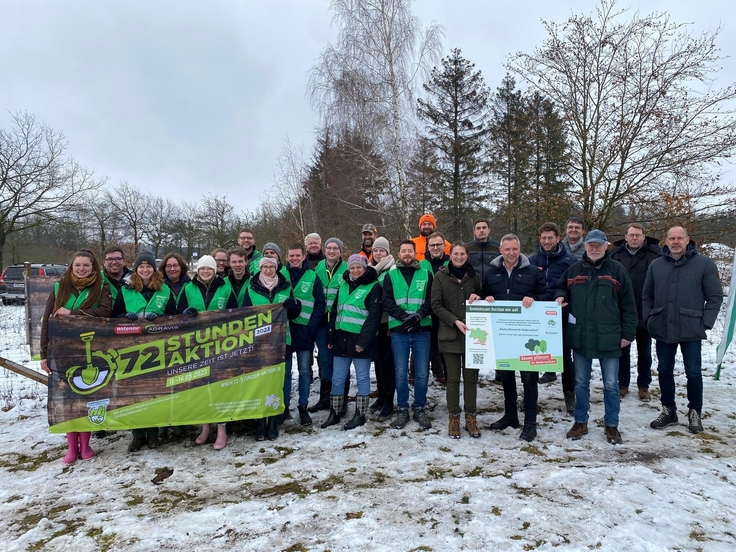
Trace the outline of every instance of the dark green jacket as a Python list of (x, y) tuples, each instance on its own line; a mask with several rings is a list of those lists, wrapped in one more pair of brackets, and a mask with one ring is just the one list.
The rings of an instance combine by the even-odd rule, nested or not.
[(612, 259), (608, 250), (600, 260), (592, 262), (585, 253), (582, 259), (568, 268), (558, 282), (554, 298), (563, 297), (569, 304), (570, 314), (565, 337), (567, 345), (576, 352), (589, 359), (621, 357), (621, 339), (634, 341), (637, 325), (637, 311), (631, 279), (622, 264)]
[(470, 295), (474, 293), (480, 296), (481, 292), (481, 282), (472, 265), (466, 261), (466, 272), (461, 281), (451, 275), (448, 266), (442, 266), (435, 275), (432, 286), (431, 297), (432, 310), (439, 320), (438, 337), (439, 352), (446, 353), (465, 354), (465, 337), (455, 324), (456, 319), (465, 322), (465, 304)]

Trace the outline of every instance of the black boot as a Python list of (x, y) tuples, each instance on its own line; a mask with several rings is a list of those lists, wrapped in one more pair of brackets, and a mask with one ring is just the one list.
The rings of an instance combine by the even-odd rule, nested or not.
[(262, 441), (266, 439), (267, 428), (266, 427), (266, 419), (261, 417), (258, 421), (257, 428), (254, 435), (257, 441)]
[(345, 384), (345, 388), (343, 396), (343, 403), (339, 411), (340, 417), (345, 417), (347, 414), (348, 402), (348, 398), (350, 386), (350, 382), (349, 377)]
[(330, 412), (328, 418), (319, 426), (323, 429), (339, 423), (342, 416), (338, 413), (342, 410), (343, 402), (343, 395), (331, 395), (330, 399), (331, 405)]
[(394, 406), (393, 402), (394, 392), (390, 393), (386, 393), (384, 397), (384, 404), (378, 416), (381, 421), (389, 420), (392, 418), (394, 411)]
[(330, 406), (330, 394), (332, 382), (328, 381), (321, 380), (320, 385), (320, 396), (317, 402), (306, 410), (310, 413), (314, 413), (322, 410), (329, 410)]
[(520, 439), (524, 440), (528, 442), (532, 442), (536, 437), (537, 434), (536, 429), (536, 425), (535, 421), (531, 421), (525, 420), (524, 426), (520, 435)]
[(147, 445), (149, 449), (155, 449), (160, 447), (161, 443), (158, 438), (159, 428), (149, 428), (146, 430), (147, 436)]
[(520, 424), (519, 423), (518, 415), (514, 414), (506, 414), (500, 419), (490, 425), (490, 429), (497, 430), (503, 430), (507, 428), (507, 427), (518, 428)]
[(146, 429), (133, 429), (132, 432), (133, 439), (132, 440), (128, 447), (128, 452), (135, 452), (139, 451), (144, 444), (146, 440)]
[(307, 410), (307, 406), (306, 405), (302, 406), (298, 406), (299, 415), (300, 419), (300, 424), (305, 427), (312, 425), (312, 420)]
[(369, 409), (372, 411), (378, 410), (382, 409), (385, 403), (384, 395), (380, 394), (379, 394), (377, 399), (371, 404), (370, 405)]
[(278, 430), (277, 417), (273, 416), (267, 418), (267, 422), (266, 435), (267, 439), (272, 441), (278, 438)]
[(366, 423), (365, 413), (368, 407), (369, 400), (369, 396), (358, 395), (356, 399), (356, 409), (354, 417), (349, 422), (344, 425), (345, 430), (353, 429), (363, 425)]

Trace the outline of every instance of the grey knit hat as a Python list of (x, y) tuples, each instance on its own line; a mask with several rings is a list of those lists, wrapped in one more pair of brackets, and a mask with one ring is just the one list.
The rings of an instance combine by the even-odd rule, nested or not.
[(344, 249), (344, 245), (342, 241), (339, 238), (333, 237), (327, 239), (325, 243), (325, 247), (331, 243), (335, 243), (339, 248), (341, 253), (342, 253)]
[(141, 251), (137, 256), (134, 263), (134, 271), (136, 271), (139, 266), (144, 263), (149, 265), (153, 267), (154, 271), (157, 270), (157, 265), (153, 253), (149, 251)]
[(262, 253), (263, 253), (268, 250), (272, 250), (276, 252), (280, 261), (282, 258), (281, 251), (279, 247), (274, 243), (273, 242), (269, 242), (264, 245), (262, 249)]
[(385, 249), (384, 250), (388, 253), (390, 253), (390, 248), (388, 240), (384, 237), (378, 237), (374, 242), (372, 246), (373, 251), (377, 248)]

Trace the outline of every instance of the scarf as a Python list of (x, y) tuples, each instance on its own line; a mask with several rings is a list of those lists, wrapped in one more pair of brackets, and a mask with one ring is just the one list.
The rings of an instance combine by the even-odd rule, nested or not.
[(467, 269), (465, 263), (462, 267), (457, 267), (451, 262), (447, 265), (451, 275), (455, 277), (459, 282), (466, 275)]
[(272, 291), (276, 286), (278, 282), (278, 273), (273, 277), (267, 277), (263, 272), (259, 272), (259, 281), (268, 291)]
[(98, 273), (94, 271), (91, 275), (85, 278), (77, 278), (72, 272), (70, 275), (70, 280), (72, 285), (80, 292), (96, 283), (98, 279)]

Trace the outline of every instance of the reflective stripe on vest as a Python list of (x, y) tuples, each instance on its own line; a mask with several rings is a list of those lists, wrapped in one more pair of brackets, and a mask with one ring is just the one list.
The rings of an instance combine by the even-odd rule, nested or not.
[[(255, 306), (267, 305), (277, 303), (282, 303), (290, 297), (290, 290), (288, 289), (277, 291), (274, 297), (273, 301), (269, 301), (268, 297), (262, 295), (257, 292), (249, 285), (247, 289), (250, 300), (252, 305)], [(286, 345), (291, 345), (291, 340), (289, 324), (287, 322), (286, 327)]]
[(326, 302), (326, 311), (329, 315), (332, 309), (341, 281), (341, 276), (344, 271), (339, 270), (343, 263), (341, 259), (339, 261), (335, 266), (330, 274), (328, 274), (327, 268), (326, 259), (319, 262), (315, 268), (315, 272), (323, 284), (323, 290)]
[(293, 289), (293, 297), (301, 301), (302, 306), (300, 314), (296, 319), (292, 320), (293, 324), (308, 325), (314, 309), (314, 285), (317, 276), (315, 271), (307, 270)]
[(352, 333), (359, 334), (368, 317), (368, 310), (365, 306), (365, 299), (372, 289), (376, 282), (360, 285), (351, 294), (348, 282), (343, 280), (339, 287), (337, 311), (337, 317), (335, 323), (335, 328), (341, 330)]
[[(393, 269), (389, 271), (389, 277), (392, 283), (394, 299), (397, 306), (407, 312), (417, 312), (425, 301), (430, 271), (422, 267), (415, 269), (412, 278), (411, 285), (407, 286), (406, 280), (399, 268)], [(403, 323), (399, 320), (394, 318), (389, 313), (388, 323), (389, 329), (397, 327)], [(431, 316), (425, 316), (420, 322), (420, 326), (431, 326)]]
[(121, 289), (125, 305), (126, 312), (143, 313), (141, 312), (152, 313), (159, 315), (163, 315), (171, 294), (171, 290), (167, 285), (163, 285), (161, 289), (154, 292), (150, 300), (147, 303), (143, 294), (130, 287), (126, 286)]
[(185, 286), (183, 291), (187, 298), (187, 302), (188, 306), (192, 307), (199, 311), (209, 311), (222, 310), (226, 308), (232, 289), (229, 283), (225, 282), (225, 284), (218, 287), (209, 305), (205, 306), (204, 298), (199, 287), (193, 281), (189, 281)]

